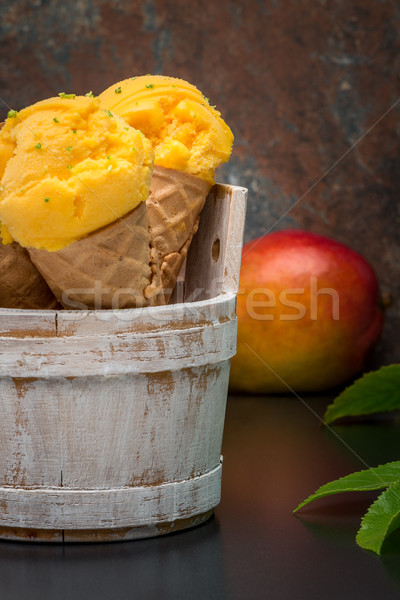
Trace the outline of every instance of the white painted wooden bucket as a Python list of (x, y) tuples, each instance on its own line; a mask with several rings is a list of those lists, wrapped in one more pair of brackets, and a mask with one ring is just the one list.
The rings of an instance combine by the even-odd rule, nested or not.
[(0, 309), (0, 538), (45, 541), (97, 541), (131, 539), (158, 535), (192, 526), (207, 519), (220, 500), (222, 462), (220, 457), (230, 364), (236, 345), (236, 306), (247, 190), (235, 186), (215, 185), (202, 212), (199, 230), (191, 245), (184, 278), (177, 285), (173, 305), (116, 311), (29, 311)]

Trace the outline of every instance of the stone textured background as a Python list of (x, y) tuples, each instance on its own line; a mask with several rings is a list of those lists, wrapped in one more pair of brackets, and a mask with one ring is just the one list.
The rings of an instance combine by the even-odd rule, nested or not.
[(383, 292), (390, 292), (393, 304), (388, 308), (384, 335), (375, 357), (376, 365), (400, 360), (400, 283), (399, 134), (400, 93), (397, 75), (400, 71), (399, 37), (400, 7), (396, 0), (245, 0), (241, 1), (159, 0), (132, 1), (110, 0), (52, 0), (14, 0), (0, 3), (1, 52), (0, 67), (0, 118), (4, 117), (9, 107), (16, 109), (62, 91), (84, 93), (92, 89), (95, 94), (122, 78), (147, 73), (160, 73), (181, 77), (197, 85), (221, 111), (235, 133), (235, 148), (230, 164), (220, 170), (218, 179), (250, 188), (246, 234), (247, 241), (274, 228), (303, 228), (334, 237), (364, 254), (377, 271)]

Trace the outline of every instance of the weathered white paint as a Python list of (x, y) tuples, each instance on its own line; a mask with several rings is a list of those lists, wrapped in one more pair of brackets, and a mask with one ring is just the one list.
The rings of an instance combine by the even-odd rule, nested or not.
[[(205, 519), (219, 502), (221, 469), (220, 459), (230, 360), (236, 350), (236, 304), (245, 208), (245, 189), (217, 185), (207, 200), (198, 233), (193, 241), (176, 298), (184, 298), (185, 302), (166, 306), (116, 311), (26, 311), (7, 309), (0, 310), (0, 537), (11, 539), (63, 540), (128, 539), (163, 533), (190, 526)], [(216, 261), (215, 242), (218, 238), (219, 254)]]
[[(109, 335), (76, 336), (47, 338), (29, 338), (29, 350), (27, 350), (27, 338), (0, 338), (0, 376), (7, 376), (11, 371), (15, 377), (62, 377), (81, 376), (83, 372), (88, 376), (112, 375), (135, 372), (154, 372), (199, 366), (204, 363), (204, 349), (207, 349), (210, 364), (231, 358), (235, 354), (236, 338), (236, 318), (230, 320), (223, 317), (215, 321), (201, 322), (183, 329), (154, 332), (137, 332)], [(227, 302), (234, 299), (228, 297)]]
[(219, 463), (229, 369), (229, 360), (225, 362), (172, 372), (128, 374), (122, 376), (33, 379), (1, 378), (0, 395), (2, 399), (2, 425), (0, 429), (0, 469), (2, 485), (28, 487), (61, 485), (65, 487), (91, 489), (145, 484), (150, 485), (193, 477), (205, 472)]
[(0, 502), (2, 509), (0, 516), (0, 526), (53, 529), (64, 528), (67, 522), (69, 529), (86, 529), (131, 527), (154, 524), (189, 517), (203, 513), (211, 507), (216, 506), (220, 502), (221, 464), (201, 476), (187, 480), (164, 483), (157, 486), (141, 486), (122, 488), (87, 490), (78, 490), (62, 488), (30, 489), (0, 487)]

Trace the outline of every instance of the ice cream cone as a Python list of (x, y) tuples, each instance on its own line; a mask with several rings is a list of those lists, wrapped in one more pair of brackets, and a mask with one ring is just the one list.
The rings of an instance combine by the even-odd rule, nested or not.
[(233, 134), (222, 118), (220, 113), (195, 86), (181, 79), (158, 75), (128, 78), (109, 87), (99, 96), (102, 107), (124, 118), (129, 125), (141, 131), (150, 140), (155, 154), (153, 175), (150, 186), (150, 195), (146, 202), (148, 208), (153, 272), (152, 283), (147, 292), (150, 304), (159, 304), (168, 302), (197, 226), (199, 215), (209, 191), (214, 182), (214, 172), (219, 165), (229, 159), (233, 141)]
[(7, 245), (3, 245), (0, 238), (0, 306), (3, 308), (26, 309), (54, 309), (59, 306), (56, 299), (43, 278), (31, 261), (28, 252), (16, 242)]
[(68, 309), (105, 309), (139, 307), (147, 304), (145, 292), (151, 281), (150, 253), (147, 211), (147, 205), (143, 202), (125, 216), (82, 239), (67, 246), (60, 251), (50, 252), (45, 250), (29, 249), (30, 258), (45, 279), (58, 300)]
[(180, 270), (185, 259), (193, 236), (197, 230), (200, 214), (211, 186), (209, 182), (190, 174), (166, 168), (155, 165), (150, 186), (150, 194), (146, 202), (148, 215), (153, 276), (152, 283), (145, 291), (150, 303), (155, 304), (167, 303), (173, 291)]

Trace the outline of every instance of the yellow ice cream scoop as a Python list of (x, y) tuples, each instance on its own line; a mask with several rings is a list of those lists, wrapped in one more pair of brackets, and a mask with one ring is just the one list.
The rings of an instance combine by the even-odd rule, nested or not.
[(99, 96), (103, 107), (114, 112), (125, 119), (128, 124), (142, 131), (151, 142), (155, 152), (155, 165), (186, 172), (199, 177), (213, 184), (215, 168), (229, 159), (233, 141), (233, 134), (218, 112), (195, 86), (181, 79), (158, 75), (148, 75), (127, 79), (111, 86)]
[(108, 109), (101, 108), (99, 98), (61, 94), (60, 97), (46, 99), (18, 112), (12, 110), (0, 134), (0, 218), (3, 243), (15, 240), (25, 247), (56, 251), (123, 216), (147, 199), (153, 164), (154, 154), (151, 144), (141, 132), (128, 126), (125, 121)]

